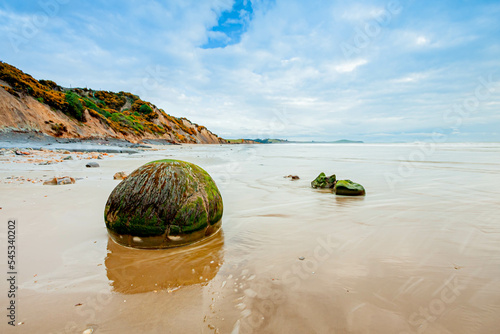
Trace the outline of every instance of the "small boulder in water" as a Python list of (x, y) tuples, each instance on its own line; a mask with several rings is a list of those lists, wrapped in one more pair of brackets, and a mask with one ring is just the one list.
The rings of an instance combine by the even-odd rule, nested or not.
[(337, 195), (354, 196), (361, 196), (365, 195), (365, 190), (363, 186), (350, 180), (338, 180), (335, 185), (334, 190), (335, 194)]
[(320, 173), (316, 179), (311, 182), (311, 187), (314, 188), (320, 188), (324, 189), (333, 188), (335, 184), (336, 180), (336, 175), (334, 174), (327, 177), (324, 172)]
[(100, 165), (96, 162), (88, 162), (86, 165), (87, 168), (93, 168), (100, 167)]

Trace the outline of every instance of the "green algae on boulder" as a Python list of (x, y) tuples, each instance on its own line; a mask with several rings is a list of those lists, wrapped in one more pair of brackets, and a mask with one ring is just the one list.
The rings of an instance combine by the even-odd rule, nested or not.
[(195, 242), (218, 231), (220, 227), (223, 210), (223, 204), (221, 195), (215, 183), (208, 173), (198, 166), (192, 163), (176, 160), (158, 160), (146, 164), (133, 171), (126, 179), (119, 183), (109, 196), (105, 209), (105, 216), (106, 226), (112, 239), (122, 245), (140, 248), (165, 248), (174, 247)]
[(350, 180), (338, 180), (335, 185), (334, 190), (335, 194), (337, 195), (354, 196), (361, 196), (365, 195), (365, 190), (363, 186)]
[(333, 188), (335, 184), (336, 180), (336, 175), (334, 174), (328, 177), (322, 171), (316, 179), (311, 182), (311, 187), (314, 188)]

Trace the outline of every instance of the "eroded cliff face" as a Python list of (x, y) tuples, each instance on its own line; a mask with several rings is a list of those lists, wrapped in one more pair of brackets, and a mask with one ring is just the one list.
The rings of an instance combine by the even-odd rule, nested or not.
[(102, 91), (95, 91), (88, 89), (65, 89), (51, 81), (37, 80), (8, 64), (0, 62), (0, 130), (7, 131), (37, 131), (54, 137), (69, 138), (114, 138), (127, 140), (136, 143), (145, 140), (163, 140), (173, 143), (213, 144), (226, 143), (224, 139), (220, 138), (205, 127), (195, 124), (184, 118), (177, 118), (167, 114), (166, 112), (130, 93), (121, 92), (117, 93)]

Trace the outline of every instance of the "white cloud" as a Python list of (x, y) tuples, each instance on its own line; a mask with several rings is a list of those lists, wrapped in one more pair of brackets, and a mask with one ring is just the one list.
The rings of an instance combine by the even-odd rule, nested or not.
[(408, 75), (404, 76), (404, 77), (393, 80), (394, 83), (412, 83), (419, 82), (425, 79), (429, 76), (429, 73), (421, 72), (423, 73), (411, 73)]
[(426, 37), (422, 36), (419, 36), (416, 40), (416, 44), (419, 45), (424, 45), (429, 43), (429, 41)]
[(224, 33), (219, 31), (208, 31), (207, 34), (208, 38), (212, 40), (216, 40), (225, 43), (229, 42), (230, 38)]
[(357, 23), (369, 20), (379, 16), (386, 10), (382, 7), (381, 7), (359, 3), (351, 3), (347, 4), (340, 4), (335, 7), (335, 12), (341, 13), (339, 16), (341, 19), (349, 21), (354, 21)]
[(360, 59), (352, 61), (348, 62), (345, 62), (335, 67), (335, 70), (340, 73), (345, 73), (354, 71), (354, 70), (360, 66), (367, 64), (367, 60), (363, 59)]

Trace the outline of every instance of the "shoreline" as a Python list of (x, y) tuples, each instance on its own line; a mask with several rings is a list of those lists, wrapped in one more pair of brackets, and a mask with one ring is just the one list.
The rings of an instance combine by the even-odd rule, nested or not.
[(177, 145), (163, 140), (144, 140), (144, 144), (139, 144), (120, 139), (110, 137), (104, 138), (59, 138), (50, 136), (42, 133), (30, 132), (11, 132), (0, 132), (0, 149), (5, 149), (9, 150), (16, 149), (49, 150), (53, 151), (60, 150), (64, 150), (74, 152), (127, 153), (131, 154), (138, 153), (142, 150), (147, 149), (152, 149), (152, 145)]
[[(73, 159), (50, 166), (16, 163), (33, 157), (17, 155), (1, 156), (0, 213), (19, 222), (18, 322), (23, 324), (5, 333), (60, 332), (83, 333), (90, 328), (99, 333), (135, 332), (190, 333), (218, 333), (335, 332), (361, 333), (370, 327), (373, 333), (418, 332), (417, 322), (426, 323), (429, 332), (490, 333), (497, 329), (500, 292), (500, 246), (495, 204), (499, 201), (500, 144), (485, 151), (481, 145), (448, 147), (438, 146), (432, 156), (413, 166), (413, 173), (403, 175), (391, 188), (383, 173), (397, 173), (403, 157), (412, 151), (412, 145), (298, 145), (243, 145), (239, 146), (199, 145), (164, 146), (159, 151), (146, 149), (138, 154), (103, 155), (99, 168), (84, 168), (90, 153), (73, 154)], [(108, 196), (120, 181), (112, 179), (116, 171), (130, 172), (147, 162), (167, 157), (192, 162), (205, 169), (214, 179), (224, 199), (223, 227), (213, 238), (192, 245), (164, 250), (145, 250), (125, 248), (112, 241), (106, 230), (103, 214)], [(365, 198), (347, 198), (312, 189), (309, 182), (322, 171), (352, 178), (367, 187)], [(36, 179), (57, 175), (74, 177), (74, 184), (52, 186), (9, 178), (13, 174)], [(421, 308), (433, 313), (433, 322), (419, 314)], [(301, 178), (292, 182), (282, 176), (294, 173)], [(41, 152), (48, 156), (66, 153)]]

